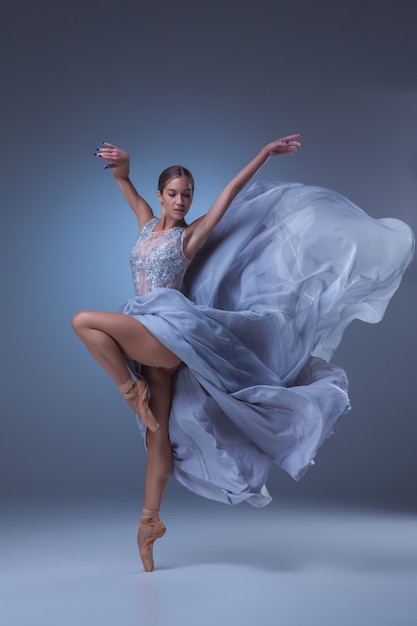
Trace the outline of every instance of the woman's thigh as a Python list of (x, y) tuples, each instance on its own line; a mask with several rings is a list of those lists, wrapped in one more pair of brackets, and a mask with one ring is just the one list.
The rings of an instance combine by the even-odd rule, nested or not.
[[(122, 313), (98, 311), (81, 311), (74, 318), (73, 323), (74, 329), (82, 335), (84, 330), (92, 329), (102, 331), (114, 339), (120, 347), (124, 354), (130, 358), (148, 366), (156, 367), (173, 368), (179, 365), (181, 361), (178, 356), (168, 349), (134, 318)], [(84, 333), (85, 339), (89, 340), (87, 334)]]

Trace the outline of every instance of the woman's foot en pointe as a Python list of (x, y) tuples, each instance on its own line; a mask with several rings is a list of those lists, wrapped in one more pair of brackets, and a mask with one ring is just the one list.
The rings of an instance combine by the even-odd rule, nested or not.
[(148, 385), (144, 380), (140, 379), (136, 381), (131, 379), (128, 381), (118, 386), (118, 388), (130, 406), (141, 418), (149, 430), (153, 432), (159, 430), (160, 426), (149, 407), (148, 402)]
[(153, 545), (156, 540), (164, 535), (166, 531), (165, 524), (159, 520), (159, 512), (146, 509), (143, 509), (138, 530), (138, 545), (140, 557), (145, 571), (151, 572), (154, 568), (153, 553)]

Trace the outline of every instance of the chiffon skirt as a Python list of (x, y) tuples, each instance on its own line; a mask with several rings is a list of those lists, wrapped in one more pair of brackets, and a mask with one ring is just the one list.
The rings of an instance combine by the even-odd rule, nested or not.
[[(346, 375), (340, 367), (329, 362), (348, 324), (355, 319), (373, 323), (380, 321), (413, 255), (414, 237), (408, 226), (396, 219), (373, 219), (344, 197), (327, 189), (293, 183), (272, 183), (259, 181), (238, 197), (197, 255), (186, 274), (183, 293), (168, 289), (158, 289), (127, 301), (122, 308), (123, 313), (133, 316), (167, 347), (180, 357), (183, 363), (175, 375), (169, 432), (173, 450), (173, 474), (178, 481), (197, 494), (230, 504), (246, 501), (255, 506), (265, 506), (271, 499), (265, 485), (272, 462), (277, 464), (298, 481), (313, 463), (317, 451), (349, 407)], [(139, 375), (139, 364), (129, 362), (132, 371)]]

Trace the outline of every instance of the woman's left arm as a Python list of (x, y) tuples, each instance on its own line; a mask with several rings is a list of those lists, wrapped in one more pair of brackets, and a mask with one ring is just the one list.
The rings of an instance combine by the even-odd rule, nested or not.
[(195, 255), (198, 249), (207, 238), (213, 229), (223, 217), (233, 200), (266, 162), (271, 156), (284, 155), (286, 154), (295, 155), (301, 144), (298, 140), (302, 134), (295, 134), (278, 139), (268, 144), (230, 181), (217, 198), (207, 213), (193, 222), (187, 227), (186, 236), (184, 243), (184, 252), (188, 259), (192, 259)]

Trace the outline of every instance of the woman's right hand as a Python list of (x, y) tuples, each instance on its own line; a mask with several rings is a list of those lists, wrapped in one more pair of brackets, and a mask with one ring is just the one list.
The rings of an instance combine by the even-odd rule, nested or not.
[(116, 179), (117, 177), (126, 178), (129, 176), (130, 166), (130, 158), (129, 154), (116, 146), (107, 142), (103, 142), (100, 148), (98, 148), (94, 156), (98, 158), (103, 159), (110, 162), (105, 165), (103, 169), (113, 169), (113, 175)]

